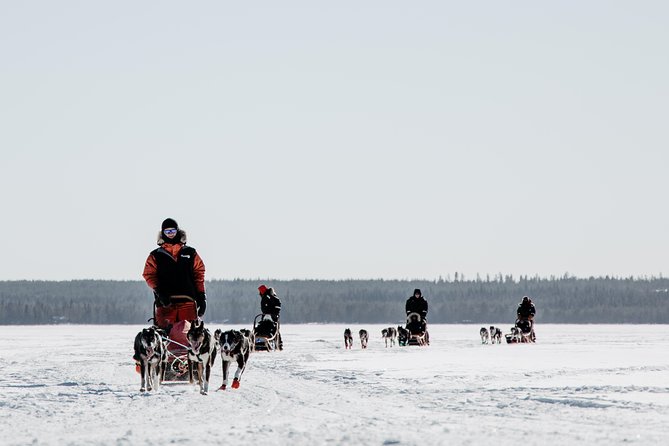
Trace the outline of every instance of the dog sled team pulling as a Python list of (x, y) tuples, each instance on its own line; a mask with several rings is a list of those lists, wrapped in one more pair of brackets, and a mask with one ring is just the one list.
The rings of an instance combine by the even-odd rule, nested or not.
[(536, 343), (536, 336), (534, 330), (534, 325), (533, 320), (523, 319), (521, 320), (517, 320), (515, 326), (511, 328), (510, 333), (505, 335), (506, 343)]
[[(212, 334), (202, 321), (195, 320), (182, 324), (176, 323), (167, 335), (166, 330), (154, 326), (145, 328), (137, 334), (134, 344), (136, 367), (141, 376), (140, 392), (150, 391), (158, 388), (161, 383), (194, 383), (196, 379), (201, 394), (208, 395), (211, 372), (218, 356), (222, 364), (223, 381), (218, 390), (227, 390), (230, 365), (233, 361), (237, 366), (231, 388), (236, 389), (240, 387), (241, 379), (253, 347), (253, 333), (248, 330), (224, 330), (218, 329)], [(183, 327), (187, 327), (185, 344), (182, 341)]]
[[(511, 344), (518, 343), (536, 343), (536, 338), (532, 321), (528, 320), (517, 320), (515, 325), (510, 329), (510, 333), (504, 334), (504, 337), (507, 343)], [(501, 344), (502, 334), (502, 330), (498, 327), (490, 326), (490, 330), (483, 326), (480, 330), (481, 344), (487, 344), (490, 342), (492, 344)]]
[[(511, 344), (516, 343), (536, 343), (536, 337), (534, 327), (534, 318), (536, 311), (534, 305), (529, 297), (525, 296), (522, 300), (517, 309), (515, 325), (510, 329), (510, 333), (504, 335), (506, 342)], [(502, 331), (499, 327), (490, 326), (490, 331), (485, 327), (481, 328), (479, 333), (481, 338), (481, 344), (487, 344), (489, 340), (492, 344), (497, 343), (501, 345)]]
[(223, 381), (218, 390), (227, 390), (231, 362), (237, 365), (231, 385), (233, 389), (239, 388), (251, 351), (273, 351), (282, 349), (278, 315), (259, 314), (254, 321), (253, 329), (227, 330), (216, 329), (213, 334), (200, 319), (189, 321), (168, 320), (166, 327), (162, 328), (155, 325), (144, 329), (136, 335), (134, 345), (136, 368), (141, 377), (140, 391), (150, 391), (158, 388), (161, 383), (194, 383), (196, 379), (202, 395), (208, 394), (211, 371), (218, 357), (221, 362)]
[(161, 382), (193, 382), (196, 377), (202, 394), (208, 394), (211, 371), (218, 355), (222, 363), (223, 381), (220, 390), (227, 389), (230, 362), (237, 362), (237, 367), (231, 388), (238, 388), (251, 351), (258, 345), (258, 350), (282, 350), (282, 342), (279, 327), (279, 317), (281, 302), (273, 288), (261, 285), (258, 289), (261, 300), (261, 320), (255, 319), (253, 332), (246, 330), (216, 330), (213, 335), (202, 320), (207, 308), (207, 298), (205, 290), (205, 264), (196, 249), (188, 245), (186, 233), (173, 218), (167, 218), (162, 223), (156, 242), (158, 247), (150, 252), (144, 266), (143, 277), (154, 295), (153, 318), (154, 326), (144, 329), (136, 336), (134, 344), (136, 367), (141, 376), (141, 392), (158, 388)]
[[(391, 326), (381, 330), (381, 334), (386, 347), (392, 347), (396, 344), (399, 346), (425, 346), (429, 345), (429, 335), (427, 328), (426, 321), (417, 313), (410, 313), (407, 317), (407, 322), (405, 328), (398, 324), (397, 328)], [(350, 328), (344, 329), (344, 343), (345, 349), (351, 349), (353, 345), (353, 336)], [(361, 329), (359, 332), (361, 346), (362, 350), (367, 348), (369, 336), (367, 330)]]

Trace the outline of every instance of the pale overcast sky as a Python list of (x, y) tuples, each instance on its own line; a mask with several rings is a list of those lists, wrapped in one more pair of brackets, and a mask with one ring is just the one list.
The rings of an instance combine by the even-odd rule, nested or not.
[(3, 2), (0, 13), (0, 179), (4, 249), (0, 266), (0, 279), (139, 279), (163, 218), (175, 217), (205, 261), (208, 278), (435, 278), (459, 271), (472, 278), (476, 273), (634, 275), (669, 274), (669, 173), (669, 4), (665, 1), (382, 1), (342, 2), (288, 1), (130, 2), (51, 1)]

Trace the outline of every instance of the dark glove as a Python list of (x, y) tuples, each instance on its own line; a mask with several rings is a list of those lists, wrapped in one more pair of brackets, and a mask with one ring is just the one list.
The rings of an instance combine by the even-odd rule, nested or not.
[(200, 318), (205, 314), (206, 308), (206, 295), (203, 291), (203, 293), (199, 293), (196, 297), (197, 313)]
[(156, 305), (161, 307), (168, 306), (170, 303), (170, 297), (167, 295), (163, 294), (158, 291), (158, 289), (154, 289), (153, 292)]

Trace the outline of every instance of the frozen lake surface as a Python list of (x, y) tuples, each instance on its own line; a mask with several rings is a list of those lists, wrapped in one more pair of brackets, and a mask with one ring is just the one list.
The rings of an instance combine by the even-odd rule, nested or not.
[[(318, 444), (420, 445), (603, 444), (665, 444), (669, 438), (669, 325), (545, 325), (537, 324), (537, 345), (481, 345), (477, 325), (430, 325), (431, 347), (384, 348), (379, 325), (349, 325), (355, 334), (354, 350), (343, 350), (343, 325), (283, 325), (284, 352), (252, 354), (240, 389), (200, 395), (195, 385), (164, 385), (154, 393), (139, 394), (140, 380), (134, 369), (133, 340), (140, 326), (0, 326), (0, 426), (3, 444), (241, 444), (313, 445)], [(369, 349), (361, 351), (356, 332), (365, 327), (371, 334)], [(216, 361), (211, 386), (215, 390), (221, 383), (220, 361)], [(243, 328), (212, 323), (209, 328)]]

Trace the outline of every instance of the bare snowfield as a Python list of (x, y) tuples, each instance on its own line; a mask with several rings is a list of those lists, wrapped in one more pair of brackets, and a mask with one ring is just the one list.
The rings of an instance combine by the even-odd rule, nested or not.
[[(253, 353), (239, 390), (213, 391), (202, 397), (195, 385), (163, 385), (157, 392), (141, 394), (139, 376), (134, 370), (132, 345), (140, 326), (0, 326), (0, 444), (236, 444), (319, 445), (340, 444), (399, 445), (622, 444), (667, 444), (669, 437), (669, 325), (545, 325), (537, 324), (537, 345), (481, 345), (477, 325), (430, 325), (432, 346), (384, 348), (379, 325), (350, 326), (357, 338), (352, 351), (343, 350), (343, 325), (283, 325), (285, 349), (282, 353)], [(356, 335), (360, 327), (370, 331), (370, 347), (362, 351)], [(215, 390), (221, 383), (220, 361), (216, 362), (211, 387)], [(210, 328), (240, 328), (212, 324)]]

